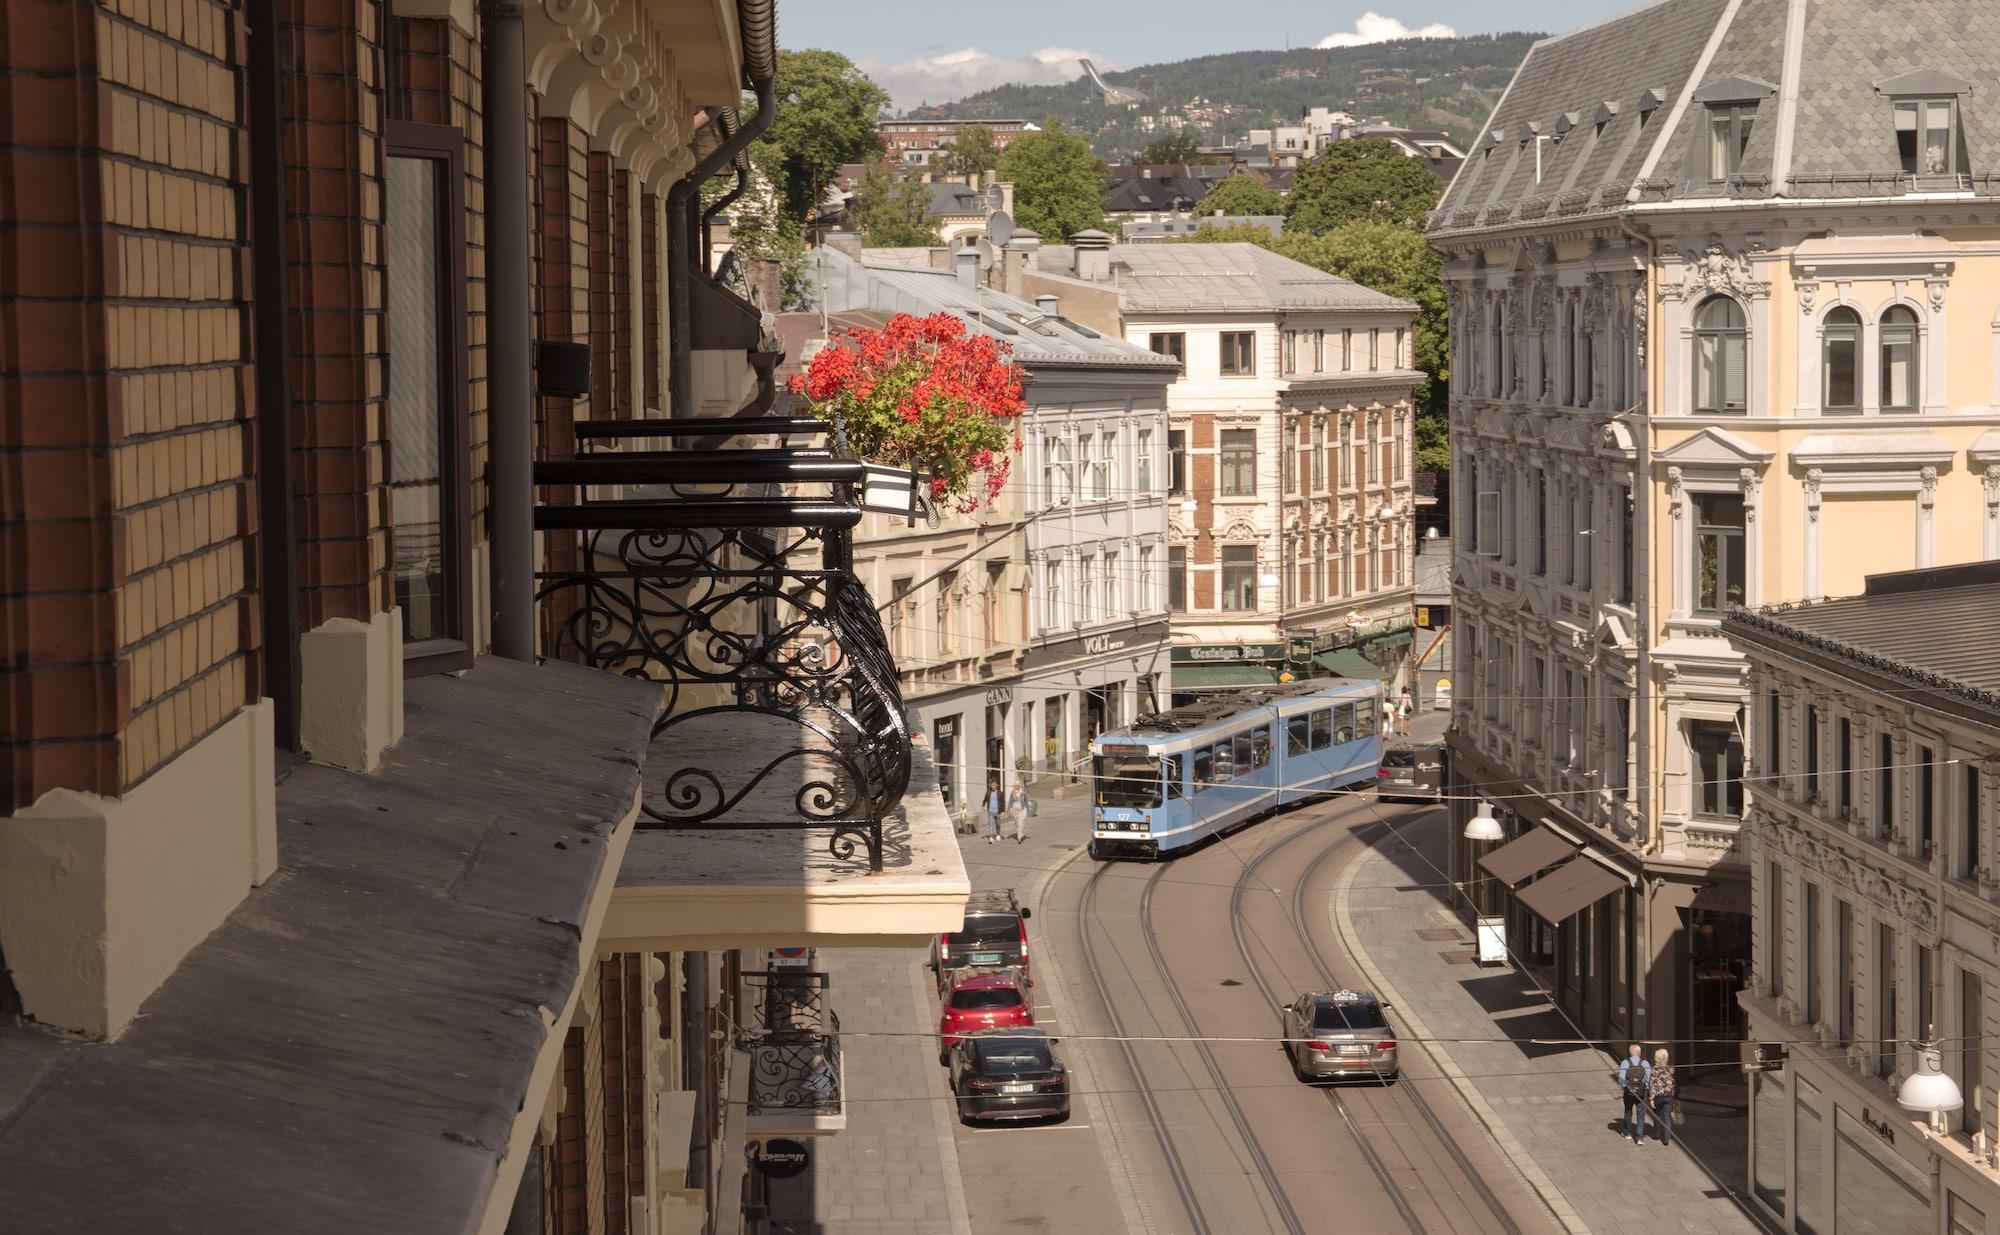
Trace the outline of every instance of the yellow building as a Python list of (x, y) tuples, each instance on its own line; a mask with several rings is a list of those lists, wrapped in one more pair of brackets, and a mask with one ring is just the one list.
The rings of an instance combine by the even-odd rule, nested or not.
[[(1522, 845), (1499, 857), (1477, 842), (1455, 841), (1452, 873), (1482, 912), (1505, 913), (1519, 962), (1545, 968), (1564, 1005), (1596, 1035), (1700, 1040), (1695, 1057), (1727, 1059), (1744, 1023), (1735, 999), (1751, 958), (1749, 879), (1741, 847), (1745, 659), (1719, 629), (1727, 609), (1859, 592), (1865, 574), (2000, 556), (2000, 149), (1971, 85), (1993, 71), (1976, 50), (1997, 17), (1989, 4), (1667, 0), (1535, 45), (1430, 222), (1451, 294), (1457, 669), (1453, 747), (1460, 822), (1487, 796)], [(1919, 32), (1914, 62), (1878, 36), (1885, 28)]]

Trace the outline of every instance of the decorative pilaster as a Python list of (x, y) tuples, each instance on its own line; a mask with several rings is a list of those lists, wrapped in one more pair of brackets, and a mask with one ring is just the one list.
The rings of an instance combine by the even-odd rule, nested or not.
[(1820, 543), (1821, 533), (1821, 508), (1823, 473), (1818, 467), (1807, 470), (1804, 488), (1805, 507), (1804, 560), (1804, 576), (1802, 592), (1805, 599), (1815, 600), (1821, 597)]

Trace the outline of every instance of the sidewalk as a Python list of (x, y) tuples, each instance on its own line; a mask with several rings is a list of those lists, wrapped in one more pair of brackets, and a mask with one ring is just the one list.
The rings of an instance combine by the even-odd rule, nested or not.
[[(1763, 1230), (1729, 1194), (1743, 1186), (1746, 1120), (1740, 1109), (1691, 1100), (1670, 1149), (1653, 1140), (1639, 1148), (1613, 1128), (1621, 1113), (1607, 1053), (1591, 1048), (1479, 1042), (1427, 1046), (1440, 1068), (1457, 1077), (1460, 1090), (1502, 1147), (1573, 1231), (1683, 1231), (1714, 1235), (1752, 1235)], [(1445, 817), (1438, 811), (1397, 827), (1402, 841), (1386, 837), (1346, 871), (1333, 899), (1333, 922), (1363, 959), (1367, 978), (1391, 1004), (1407, 1038), (1575, 1037), (1531, 982), (1511, 969), (1478, 968), (1469, 963), (1471, 937), (1433, 886), (1443, 881)], [(1713, 1175), (1688, 1154), (1698, 1146)]]
[(837, 1134), (813, 1138), (811, 1169), (798, 1179), (774, 1184), (772, 1214), (792, 1230), (820, 1235), (964, 1235), (970, 1228), (957, 1156), (953, 1149), (949, 1095), (930, 1038), (853, 1036), (863, 1033), (931, 1028), (936, 1014), (921, 983), (923, 954), (908, 950), (823, 948), (817, 952), (821, 968), (830, 975), (830, 1003), (841, 1019), (847, 1127)]

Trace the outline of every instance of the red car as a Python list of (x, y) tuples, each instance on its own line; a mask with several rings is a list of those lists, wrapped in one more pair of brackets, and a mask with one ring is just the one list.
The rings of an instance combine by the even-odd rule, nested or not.
[(1023, 979), (1015, 970), (968, 974), (953, 983), (944, 998), (939, 1027), (941, 1065), (948, 1065), (951, 1050), (968, 1036), (993, 1029), (1031, 1026), (1035, 1024), (1032, 1008)]

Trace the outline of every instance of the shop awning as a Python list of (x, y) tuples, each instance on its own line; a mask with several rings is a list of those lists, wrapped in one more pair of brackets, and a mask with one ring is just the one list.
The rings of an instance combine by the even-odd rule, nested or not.
[(1545, 827), (1538, 827), (1478, 859), (1477, 865), (1512, 889), (1538, 872), (1575, 854), (1577, 845)]
[(1171, 674), (1171, 690), (1178, 691), (1223, 688), (1236, 688), (1277, 685), (1276, 672), (1262, 666), (1235, 664), (1180, 664), (1173, 666)]
[(1386, 672), (1351, 647), (1317, 653), (1312, 659), (1318, 666), (1337, 677), (1371, 680), (1386, 680)]
[(1519, 890), (1516, 896), (1522, 905), (1551, 925), (1557, 925), (1613, 891), (1625, 886), (1625, 881), (1588, 857), (1575, 857), (1543, 878)]
[(1368, 653), (1379, 654), (1411, 645), (1414, 638), (1409, 630), (1389, 634), (1367, 641), (1363, 646)]

